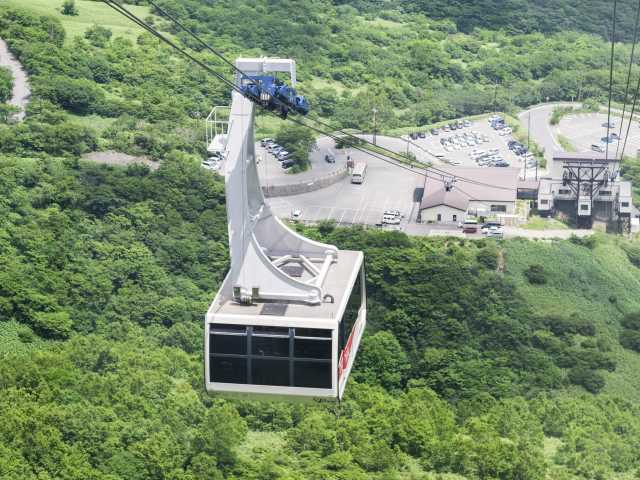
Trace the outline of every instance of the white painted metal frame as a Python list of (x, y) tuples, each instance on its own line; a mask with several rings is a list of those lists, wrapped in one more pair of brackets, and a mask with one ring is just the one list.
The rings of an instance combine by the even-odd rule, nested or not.
[[(275, 72), (284, 72), (289, 74), (290, 82), (290, 86), (294, 88), (296, 87), (296, 64), (295, 60), (289, 59), (282, 59), (264, 57), (260, 58), (238, 58), (236, 61), (236, 67), (241, 71), (248, 75), (252, 76)], [(238, 72), (236, 75), (236, 85), (241, 85), (241, 76)]]
[[(218, 114), (222, 111), (215, 108), (206, 120), (212, 124), (207, 134), (208, 146), (216, 142), (216, 137), (224, 136), (225, 178), (230, 256), (230, 269), (206, 315), (205, 328), (205, 386), (208, 391), (235, 393), (334, 398), (341, 397), (359, 345), (366, 322), (366, 294), (364, 284), (364, 255), (359, 252), (351, 277), (344, 282), (346, 290), (334, 314), (325, 319), (311, 314), (303, 317), (252, 315), (224, 313), (222, 308), (227, 302), (258, 301), (277, 301), (307, 305), (312, 309), (324, 301), (323, 286), (333, 263), (339, 261), (339, 250), (334, 246), (310, 240), (290, 229), (273, 214), (263, 195), (257, 174), (254, 132), (254, 104), (237, 92), (233, 92), (231, 108), (228, 119), (219, 123)], [(210, 382), (209, 342), (210, 326), (219, 323), (247, 325), (332, 329), (332, 388), (326, 389), (222, 383)], [(339, 328), (357, 275), (361, 275), (362, 301), (353, 331), (351, 353), (341, 378), (338, 378)], [(291, 85), (295, 87), (295, 63), (292, 59), (238, 59), (236, 63), (239, 69), (249, 74), (259, 74), (273, 71), (288, 72), (291, 77)], [(303, 281), (287, 275), (280, 267), (292, 262), (302, 265), (312, 277)], [(215, 136), (210, 140), (209, 132)]]

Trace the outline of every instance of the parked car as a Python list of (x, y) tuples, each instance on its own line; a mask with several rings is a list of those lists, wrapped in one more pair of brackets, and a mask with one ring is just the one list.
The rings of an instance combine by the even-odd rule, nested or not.
[(439, 135), (439, 130), (436, 128), (434, 128), (430, 130), (430, 133), (433, 135)]
[(445, 125), (442, 127), (443, 131), (448, 132), (451, 130), (449, 126), (450, 125)]
[(499, 238), (503, 238), (504, 236), (504, 230), (502, 227), (498, 226), (493, 226), (488, 229), (487, 234), (486, 232), (487, 237)]
[(601, 141), (604, 143), (612, 143), (617, 139), (615, 139), (611, 136), (607, 137), (607, 136), (603, 137), (602, 136)]
[(465, 127), (471, 127), (472, 125), (472, 123), (468, 120), (464, 120), (464, 122), (463, 123)]
[(295, 162), (294, 161), (290, 159), (285, 159), (287, 160), (282, 161), (281, 165), (283, 169), (289, 168), (295, 164)]
[(418, 134), (414, 132), (413, 132), (409, 134), (410, 139), (412, 140), (416, 140), (418, 138)]
[(383, 215), (386, 216), (395, 216), (401, 218), (402, 215), (401, 214), (399, 210), (385, 210)]
[(334, 155), (330, 153), (327, 153), (325, 156), (325, 161), (328, 163), (335, 163), (336, 160)]
[(418, 132), (418, 137), (423, 139), (426, 138), (426, 133), (424, 132)]
[(605, 152), (605, 148), (603, 146), (596, 144), (592, 144), (591, 146), (591, 150), (596, 152), (603, 153)]
[(461, 226), (463, 230), (463, 233), (477, 233), (478, 229), (478, 223), (476, 219), (474, 218), (469, 218), (465, 220), (465, 221)]
[(274, 140), (270, 138), (265, 138), (261, 140), (261, 145), (262, 147), (266, 147), (268, 145), (275, 142), (274, 141)]
[(602, 125), (602, 127), (607, 128), (615, 128), (615, 124), (612, 120), (611, 122), (604, 122)]
[(291, 220), (292, 220), (296, 221), (301, 219), (302, 217), (302, 210), (298, 209), (296, 209), (291, 212)]
[(401, 218), (394, 215), (383, 215), (382, 222), (383, 224), (394, 225), (399, 225), (401, 221), (400, 219)]

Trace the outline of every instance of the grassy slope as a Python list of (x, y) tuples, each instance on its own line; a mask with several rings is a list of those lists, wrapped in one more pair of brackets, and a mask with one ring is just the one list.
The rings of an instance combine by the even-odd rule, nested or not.
[[(609, 339), (618, 367), (614, 373), (605, 373), (607, 380), (605, 392), (617, 394), (629, 399), (640, 401), (640, 355), (621, 348), (618, 343), (619, 321), (623, 313), (640, 310), (640, 270), (632, 265), (618, 244), (619, 238), (603, 235), (598, 237), (598, 243), (594, 250), (567, 242), (535, 242), (516, 240), (505, 243), (506, 275), (514, 280), (520, 292), (539, 314), (560, 314), (568, 315), (576, 312), (581, 316), (591, 320), (596, 324), (599, 336)], [(523, 278), (522, 271), (532, 264), (543, 264), (548, 274), (548, 284), (540, 286), (531, 285)], [(615, 295), (615, 304), (609, 299)]]
[[(58, 18), (62, 23), (66, 31), (68, 41), (77, 36), (82, 36), (87, 29), (96, 23), (112, 30), (114, 37), (120, 36), (135, 40), (143, 30), (105, 4), (98, 1), (76, 0), (76, 6), (80, 15), (74, 16), (65, 16), (60, 13), (62, 0), (0, 0), (0, 9), (4, 7), (15, 7), (24, 8), (41, 15), (48, 15)], [(135, 14), (143, 18), (149, 15), (150, 11), (147, 6), (126, 5)]]

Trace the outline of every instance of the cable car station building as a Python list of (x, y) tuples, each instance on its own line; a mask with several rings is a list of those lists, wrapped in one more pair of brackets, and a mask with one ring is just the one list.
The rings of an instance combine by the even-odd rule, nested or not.
[(549, 169), (549, 175), (541, 179), (537, 197), (538, 210), (542, 216), (548, 216), (559, 210), (575, 217), (579, 226), (590, 227), (594, 219), (609, 221), (618, 219), (623, 230), (629, 230), (633, 207), (631, 182), (622, 180), (619, 174), (619, 160), (596, 152), (587, 152), (583, 153), (564, 153), (554, 156), (552, 164)]
[[(230, 254), (230, 269), (206, 315), (205, 324), (205, 384), (207, 391), (238, 395), (294, 397), (341, 398), (366, 324), (366, 300), (363, 253), (355, 251), (340, 250), (334, 246), (310, 240), (293, 231), (275, 216), (264, 199), (257, 175), (254, 136), (255, 104), (234, 90), (229, 118), (224, 122), (221, 141), (215, 143), (223, 150)], [(266, 72), (288, 72), (295, 87), (295, 64), (292, 60), (240, 59), (236, 65), (249, 75)]]

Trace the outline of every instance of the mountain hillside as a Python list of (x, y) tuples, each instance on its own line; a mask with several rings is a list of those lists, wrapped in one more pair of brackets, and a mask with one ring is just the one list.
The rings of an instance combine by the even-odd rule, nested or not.
[[(201, 120), (211, 106), (229, 101), (225, 88), (151, 38), (109, 16), (99, 2), (77, 1), (78, 21), (59, 14), (60, 2), (0, 0), (0, 35), (28, 70), (34, 91), (25, 122), (0, 121), (0, 478), (10, 480), (437, 480), (632, 480), (640, 475), (640, 240), (602, 235), (581, 239), (543, 241), (407, 237), (403, 233), (334, 226), (296, 227), (311, 237), (365, 252), (369, 324), (342, 404), (237, 401), (208, 395), (203, 390), (202, 318), (228, 268), (227, 227), (223, 179), (199, 166), (204, 152)], [(598, 100), (607, 84), (607, 43), (598, 36), (578, 32), (510, 33), (486, 21), (475, 30), (456, 22), (464, 10), (432, 12), (433, 2), (161, 0), (164, 5), (228, 55), (294, 55), (299, 62), (302, 91), (310, 97), (316, 112), (335, 124), (367, 130), (370, 106), (378, 106), (383, 129), (420, 124), (465, 113), (491, 111), (498, 79), (497, 105), (509, 110), (547, 96), (564, 99), (577, 94)], [(160, 168), (100, 166), (80, 159), (85, 152), (107, 149), (149, 155)], [(177, 41), (190, 41), (143, 4), (136, 7)], [(259, 117), (262, 131), (278, 131), (283, 124)], [(212, 55), (202, 51), (195, 54), (230, 75)], [(492, 13), (498, 2), (464, 2)], [(619, 70), (631, 46), (619, 46)], [(548, 8), (549, 2), (527, 2), (528, 7)], [(1, 73), (5, 92), (10, 78)]]

